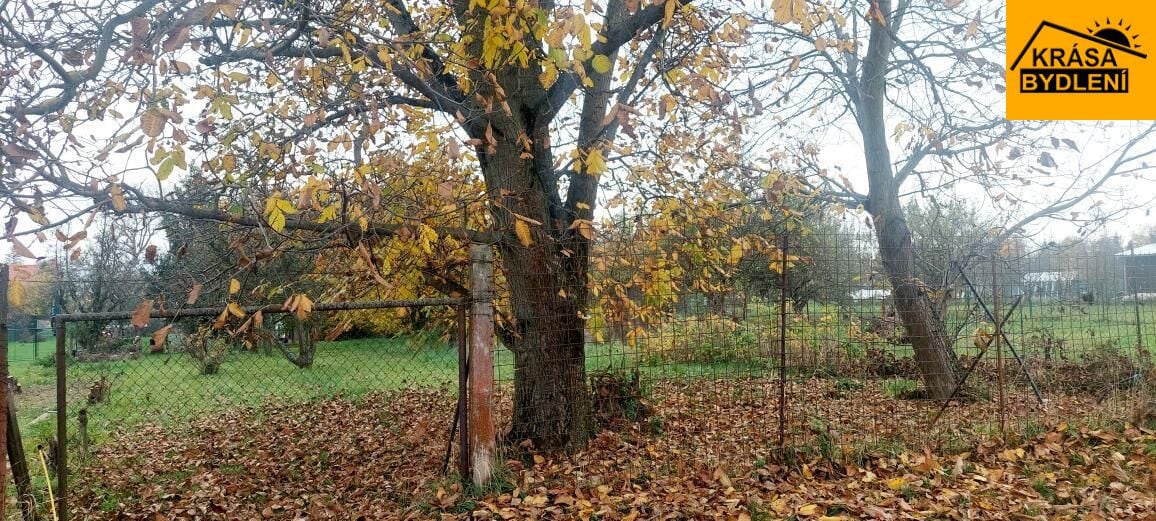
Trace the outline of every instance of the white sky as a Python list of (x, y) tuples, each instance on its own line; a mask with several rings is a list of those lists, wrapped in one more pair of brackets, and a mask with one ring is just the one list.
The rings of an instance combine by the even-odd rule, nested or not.
[[(866, 178), (862, 150), (857, 141), (858, 132), (854, 129), (832, 128), (821, 137), (821, 166), (846, 175), (860, 192), (866, 192)], [(1105, 128), (1100, 124), (1088, 122), (1065, 125), (1069, 135), (1084, 136), (1080, 139), (1082, 155), (1057, 153), (1057, 160), (1061, 162), (1061, 170), (1066, 170), (1069, 174), (1080, 171), (1083, 167), (1078, 163), (1091, 161), (1109, 154), (1110, 147), (1123, 142), (1128, 134), (1127, 125)], [(1106, 233), (1116, 233), (1127, 238), (1132, 232), (1148, 226), (1149, 221), (1144, 207), (1126, 215), (1106, 228)], [(1033, 225), (1030, 231), (1052, 239), (1057, 239), (1075, 234), (1078, 228), (1074, 224), (1055, 221), (1042, 221)], [(1156, 182), (1149, 180), (1132, 180), (1117, 186), (1135, 198), (1151, 197), (1156, 192)], [(122, 168), (131, 165), (144, 165), (147, 158), (142, 148), (127, 154), (113, 155), (109, 162), (111, 168)], [(37, 243), (29, 237), (24, 237), (23, 242), (39, 255), (52, 255), (51, 248), (58, 242), (51, 238), (43, 244)], [(958, 191), (959, 196), (973, 198), (989, 211), (1001, 211), (988, 202), (978, 191), (964, 188)], [(0, 259), (6, 258), (12, 247), (5, 241), (0, 241)], [(131, 174), (133, 179), (145, 180), (148, 175), (147, 170), (138, 170)], [(901, 157), (901, 151), (893, 150), (893, 155), (897, 159)], [(992, 102), (1000, 104), (1002, 109), (1002, 99), (993, 98)], [(84, 131), (100, 130), (96, 125)], [(773, 115), (773, 111), (768, 110), (768, 116)], [(1032, 190), (1045, 190), (1040, 187)], [(110, 133), (115, 130), (104, 129)]]

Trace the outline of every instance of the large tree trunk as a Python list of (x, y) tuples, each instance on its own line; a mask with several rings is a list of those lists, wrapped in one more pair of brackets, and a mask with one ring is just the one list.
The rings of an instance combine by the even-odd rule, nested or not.
[(524, 338), (513, 346), (515, 354), (515, 387), (512, 440), (530, 439), (538, 446), (553, 449), (571, 449), (581, 447), (591, 434), (590, 400), (586, 384), (583, 321), (579, 315), (571, 313), (553, 318), (541, 317), (523, 328)]
[[(533, 132), (536, 150), (532, 157), (526, 157), (516, 138), (497, 133), (495, 148), (480, 151), (481, 165), (491, 196), (502, 202), (493, 212), (495, 227), (503, 231), (503, 239), (498, 246), (504, 276), (509, 292), (512, 320), (498, 331), (503, 342), (515, 356), (513, 422), (509, 438), (514, 441), (531, 440), (539, 449), (564, 450), (581, 447), (590, 436), (590, 398), (586, 384), (584, 346), (585, 327), (586, 277), (589, 255), (589, 242), (568, 231), (556, 190), (546, 175), (552, 175), (552, 158), (543, 136)], [(538, 223), (528, 223), (531, 244), (518, 235), (516, 220), (529, 218)], [(530, 108), (513, 105), (514, 114)]]
[[(894, 175), (887, 137), (885, 113), (887, 72), (890, 63), (892, 39), (890, 32), (898, 29), (886, 27), (873, 15), (869, 19), (872, 26), (868, 50), (863, 61), (860, 92), (854, 98), (859, 109), (859, 123), (862, 136), (869, 181), (869, 197), (866, 205), (872, 216), (884, 269), (892, 286), (892, 297), (900, 319), (912, 344), (920, 374), (931, 397), (945, 399), (951, 395), (957, 382), (955, 357), (941, 318), (934, 311), (934, 306), (916, 275), (915, 250), (911, 232), (904, 217), (898, 194), (902, 181)], [(887, 23), (896, 22), (890, 0), (878, 0), (873, 7)]]

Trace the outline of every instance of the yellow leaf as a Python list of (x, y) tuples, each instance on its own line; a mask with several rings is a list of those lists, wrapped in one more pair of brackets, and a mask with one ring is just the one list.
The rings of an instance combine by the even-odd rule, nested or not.
[(798, 509), (798, 514), (804, 516), (811, 516), (815, 515), (818, 509), (818, 505), (813, 503), (804, 505)]
[(729, 258), (728, 260), (730, 264), (737, 264), (741, 261), (743, 254), (743, 249), (741, 243), (735, 242), (732, 246), (729, 253)]
[(886, 482), (887, 487), (893, 491), (898, 491), (902, 489), (906, 486), (906, 481), (901, 477), (897, 477), (891, 479)]
[(26, 292), (23, 285), (18, 278), (10, 281), (8, 289), (8, 298), (9, 304), (13, 307), (18, 307), (22, 306), (24, 301)]
[(528, 223), (520, 219), (515, 219), (515, 233), (523, 247), (528, 247), (534, 244), (531, 232)]
[(246, 314), (244, 310), (235, 302), (230, 302), (227, 307), (227, 311), (234, 316), (238, 318), (243, 318)]
[(800, 22), (804, 19), (806, 6), (804, 0), (775, 0), (771, 3), (774, 14), (774, 22), (780, 24), (784, 24), (792, 22)]
[(241, 285), (238, 280), (234, 278), (235, 279), (231, 279), (229, 287), (229, 295), (235, 294), (240, 291)]
[(212, 327), (214, 329), (221, 329), (226, 325), (229, 314), (228, 309), (224, 309), (213, 324)]
[(276, 196), (267, 199), (264, 215), (265, 219), (273, 230), (280, 233), (286, 226), (286, 218), (284, 208), (276, 202), (283, 201)]
[(110, 196), (114, 208), (118, 213), (124, 211), (127, 207), (127, 203), (124, 197), (123, 190), (119, 184), (113, 184), (110, 188)]
[(595, 71), (601, 74), (607, 74), (612, 68), (612, 64), (610, 60), (607, 56), (599, 54), (593, 57), (591, 64)]
[(596, 176), (607, 171), (607, 167), (601, 151), (599, 148), (591, 148), (586, 159), (586, 172), (587, 174)]
[(673, 20), (674, 14), (676, 9), (680, 2), (680, 0), (666, 0), (664, 7), (664, 12), (663, 27), (669, 27)]
[(164, 160), (157, 169), (156, 176), (158, 181), (164, 181), (170, 176), (173, 171), (175, 166), (174, 158), (170, 157)]

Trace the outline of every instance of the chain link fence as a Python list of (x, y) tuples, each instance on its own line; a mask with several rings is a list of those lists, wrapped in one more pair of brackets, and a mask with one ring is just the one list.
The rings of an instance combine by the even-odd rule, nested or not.
[[(590, 280), (586, 295), (568, 295), (560, 279), (540, 278), (541, 287), (511, 287), (504, 270), (519, 269), (500, 248), (496, 275), (494, 376), (499, 436), (547, 435), (559, 426), (589, 430), (635, 428), (659, 437), (669, 428), (693, 429), (694, 447), (707, 460), (735, 450), (841, 458), (903, 447), (950, 449), (1006, 433), (1028, 434), (1058, 421), (1100, 422), (1126, 419), (1130, 407), (1152, 395), (1149, 348), (1156, 339), (1156, 252), (1092, 241), (1039, 244), (1015, 237), (993, 246), (982, 237), (949, 235), (919, 241), (911, 273), (918, 294), (898, 294), (870, 229), (783, 233), (767, 239), (766, 247), (728, 251), (729, 269), (712, 271), (698, 262), (623, 240), (596, 246), (587, 272), (563, 275)], [(141, 323), (126, 312), (59, 317), (63, 338), (43, 328), (9, 329), (11, 373), (21, 382), (17, 413), (27, 446), (49, 445), (59, 432), (55, 415), (67, 410), (67, 450), (81, 459), (96, 444), (147, 423), (177, 429), (190, 419), (269, 402), (294, 403), (416, 388), (457, 396), (464, 372), (459, 346), (466, 328), (436, 326), (390, 337), (358, 337), (339, 325), (375, 313), (420, 318), (429, 308), (463, 305), (455, 299), (317, 305), (309, 317), (268, 313), (255, 325), (258, 308), (206, 312), (201, 317), (178, 311)], [(234, 323), (251, 322), (246, 335), (205, 334), (205, 326), (231, 313)], [(713, 428), (742, 432), (740, 448), (713, 439)], [(916, 299), (934, 321), (921, 330), (912, 304), (899, 299)], [(946, 380), (949, 396), (937, 395), (928, 381)], [(950, 360), (946, 367), (926, 361), (936, 349)], [(564, 304), (583, 299), (589, 304), (581, 309)]]

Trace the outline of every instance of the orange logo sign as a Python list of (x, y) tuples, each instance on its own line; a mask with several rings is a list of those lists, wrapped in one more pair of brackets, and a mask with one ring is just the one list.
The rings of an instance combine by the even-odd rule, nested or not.
[(1060, 0), (1056, 1), (1008, 0), (1008, 61), (1007, 118), (1012, 119), (1156, 119), (1156, 59), (1150, 59), (1143, 47), (1142, 38), (1144, 30), (1156, 31), (1156, 4), (1137, 1), (1104, 1), (1092, 3), (1084, 1)]

